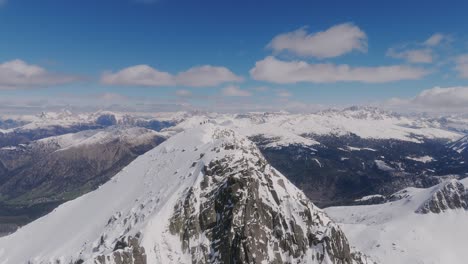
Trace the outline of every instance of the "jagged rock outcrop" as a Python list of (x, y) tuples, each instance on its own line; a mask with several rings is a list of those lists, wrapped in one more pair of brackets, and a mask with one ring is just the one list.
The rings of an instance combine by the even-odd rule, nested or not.
[(144, 248), (140, 246), (140, 233), (135, 237), (125, 237), (116, 243), (115, 247), (113, 252), (106, 255), (100, 255), (94, 259), (95, 264), (147, 264), (147, 257)]
[[(305, 195), (280, 173), (268, 164), (254, 143), (233, 131), (206, 124), (174, 136), (157, 147), (138, 158), (108, 182), (95, 191), (61, 206), (45, 217), (22, 228), (13, 235), (0, 239), (0, 258), (9, 259), (5, 264), (12, 264), (27, 260), (32, 263), (139, 264), (181, 263), (185, 264), (222, 263), (264, 263), (347, 264), (372, 263), (365, 256), (352, 250), (343, 232), (323, 211), (312, 204)], [(38, 241), (50, 238), (50, 242), (44, 245), (38, 245)]]
[(447, 210), (456, 209), (468, 209), (468, 195), (467, 191), (462, 183), (457, 180), (453, 179), (448, 181), (437, 186), (434, 190), (431, 197), (422, 204), (416, 211), (416, 213), (426, 214), (429, 213), (439, 213), (443, 212)]
[[(202, 181), (188, 190), (184, 199), (180, 199), (175, 208), (175, 212), (170, 221), (170, 232), (179, 236), (185, 252), (191, 255), (193, 263), (329, 263), (353, 263), (354, 261), (347, 239), (343, 233), (321, 210), (316, 207), (295, 187), (267, 163), (256, 147), (244, 138), (225, 143), (212, 149), (213, 152), (232, 149), (233, 153), (211, 161), (203, 167), (204, 177)], [(232, 131), (221, 131), (220, 133), (233, 138)]]

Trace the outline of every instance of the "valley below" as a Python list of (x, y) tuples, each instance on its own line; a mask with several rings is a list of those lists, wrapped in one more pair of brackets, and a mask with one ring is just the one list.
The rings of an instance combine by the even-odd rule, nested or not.
[[(468, 122), (464, 117), (438, 118), (404, 116), (374, 108), (352, 108), (324, 111), (311, 114), (268, 113), (234, 114), (196, 113), (163, 113), (148, 115), (106, 112), (75, 114), (70, 112), (46, 113), (36, 116), (3, 118), (0, 136), (0, 235), (0, 263), (123, 263), (127, 264), (166, 263), (334, 263), (461, 263), (467, 230), (463, 224), (466, 220), (468, 199), (466, 188), (468, 148), (467, 144)], [(59, 233), (52, 239), (48, 238), (53, 231)], [(49, 239), (48, 245), (36, 246)], [(438, 250), (441, 243), (447, 247)]]

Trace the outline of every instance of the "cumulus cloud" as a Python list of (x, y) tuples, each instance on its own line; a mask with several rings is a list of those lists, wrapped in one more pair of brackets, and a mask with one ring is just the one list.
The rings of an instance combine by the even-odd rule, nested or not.
[(292, 93), (288, 92), (290, 91), (284, 90), (277, 90), (276, 92), (276, 96), (285, 98), (290, 97), (292, 97)]
[(173, 77), (171, 74), (157, 70), (147, 65), (136, 65), (121, 70), (115, 73), (109, 72), (104, 73), (101, 77), (101, 83), (109, 85), (125, 85), (148, 86), (167, 86), (176, 85)]
[(301, 28), (292, 32), (285, 33), (275, 36), (268, 45), (267, 47), (276, 52), (288, 51), (300, 56), (307, 56), (319, 58), (330, 58), (337, 57), (355, 50), (362, 52), (367, 52), (367, 36), (360, 28), (350, 23), (345, 23), (343, 24), (336, 25), (324, 31), (309, 34), (304, 28)]
[(452, 87), (446, 88), (434, 87), (434, 88), (423, 91), (412, 100), (412, 102), (422, 105), (428, 106), (441, 107), (445, 107), (449, 108), (454, 107), (468, 107), (468, 87)]
[(177, 90), (176, 93), (177, 96), (182, 97), (190, 97), (192, 94), (193, 93), (188, 90), (180, 89), (182, 90)]
[(267, 86), (258, 86), (260, 87), (256, 87), (253, 89), (259, 92), (265, 92), (270, 90), (271, 89)]
[(252, 95), (249, 91), (240, 89), (240, 87), (231, 85), (232, 86), (228, 86), (222, 89), (222, 93), (224, 96), (241, 97), (248, 97)]
[(457, 87), (447, 87), (443, 88), (439, 87), (424, 90), (414, 97), (409, 99), (401, 98), (393, 98), (384, 103), (388, 107), (403, 110), (405, 109), (410, 110), (421, 110), (430, 112), (445, 111), (463, 111), (468, 110), (468, 87), (459, 86)]
[(130, 99), (128, 97), (117, 93), (111, 93), (108, 92), (100, 94), (93, 96), (96, 98), (100, 100), (108, 101), (112, 102), (123, 101)]
[(205, 86), (215, 86), (227, 82), (239, 82), (243, 80), (242, 78), (236, 75), (228, 69), (224, 67), (218, 67), (206, 65), (204, 66), (200, 66), (194, 67), (184, 72), (179, 73), (175, 78), (177, 84), (188, 86), (200, 87)]
[(430, 49), (420, 49), (408, 50), (398, 51), (394, 48), (390, 48), (387, 52), (387, 56), (389, 56), (395, 58), (403, 59), (411, 63), (431, 63), (433, 60), (432, 50)]
[(112, 72), (105, 72), (101, 77), (101, 83), (108, 85), (124, 85), (147, 86), (171, 86), (178, 85), (194, 87), (211, 86), (216, 86), (223, 83), (230, 82), (239, 82), (243, 80), (242, 77), (236, 75), (228, 69), (224, 67), (206, 65), (193, 67), (186, 71), (173, 75), (167, 72), (160, 71), (147, 65), (137, 65), (126, 68), (114, 73)]
[(425, 41), (424, 42), (423, 44), (427, 46), (436, 46), (440, 44), (444, 40), (448, 37), (440, 33), (435, 33), (437, 34), (434, 34)]
[(399, 47), (389, 48), (386, 54), (387, 56), (400, 59), (403, 59), (410, 63), (432, 63), (434, 60), (434, 55), (437, 50), (437, 46), (439, 46), (443, 43), (448, 43), (451, 41), (451, 37), (437, 32), (423, 42), (414, 42), (403, 45)]
[(413, 80), (420, 79), (429, 72), (421, 68), (402, 65), (371, 67), (352, 67), (346, 64), (338, 65), (326, 63), (327, 64), (312, 64), (302, 61), (290, 61), (288, 62), (279, 60), (274, 57), (270, 56), (260, 61), (257, 61), (255, 67), (250, 70), (250, 74), (253, 79), (257, 80), (283, 84), (303, 82), (319, 83), (348, 82), (380, 83), (404, 80)]
[(456, 69), (459, 73), (459, 76), (463, 78), (468, 78), (468, 54), (463, 54), (465, 55), (460, 55), (456, 60)]
[(9, 89), (32, 88), (56, 85), (68, 83), (78, 80), (78, 78), (74, 76), (50, 72), (40, 66), (29, 64), (21, 60), (17, 59), (16, 60), (8, 61), (0, 64), (0, 89)]

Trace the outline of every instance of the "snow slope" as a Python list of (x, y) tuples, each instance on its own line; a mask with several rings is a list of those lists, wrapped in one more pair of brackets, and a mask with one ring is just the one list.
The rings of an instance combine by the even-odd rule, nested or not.
[[(343, 229), (353, 245), (359, 250), (369, 255), (382, 264), (392, 264), (396, 263), (409, 264), (417, 263), (424, 264), (458, 264), (466, 263), (466, 247), (468, 243), (468, 211), (461, 209), (447, 210), (440, 213), (415, 213), (431, 199), (437, 198), (442, 204), (447, 202), (440, 200), (440, 196), (432, 196), (439, 190), (448, 184), (457, 182), (455, 179), (427, 189), (408, 188), (400, 192), (396, 196), (402, 197), (402, 199), (383, 204), (373, 205), (335, 207), (327, 208), (326, 211)], [(466, 186), (468, 186), (468, 178), (460, 181)]]
[(110, 127), (103, 129), (89, 130), (57, 136), (50, 137), (32, 142), (31, 144), (35, 144), (39, 147), (46, 145), (54, 145), (60, 150), (74, 147), (78, 147), (87, 145), (104, 144), (114, 141), (122, 141), (132, 145), (137, 145), (148, 141), (161, 134), (159, 133), (148, 129), (136, 127)]
[[(254, 144), (236, 132), (207, 124), (179, 133), (137, 159), (97, 190), (62, 205), (49, 214), (22, 228), (12, 235), (0, 239), (0, 264), (40, 263), (73, 263), (82, 259), (86, 263), (118, 263), (117, 258), (129, 257), (126, 263), (136, 264), (137, 258), (146, 257), (150, 263), (221, 263), (227, 251), (242, 262), (270, 263), (274, 261), (297, 263), (334, 263), (338, 257), (346, 263), (367, 263), (364, 257), (350, 254), (348, 243), (342, 232), (324, 213), (309, 202), (302, 193), (277, 171), (267, 164)], [(239, 239), (249, 251), (242, 247), (230, 252)], [(123, 246), (127, 240), (132, 247)], [(226, 241), (233, 244), (223, 246)], [(217, 204), (225, 198), (225, 203)], [(270, 224), (261, 224), (265, 220)], [(239, 238), (239, 231), (244, 238)]]

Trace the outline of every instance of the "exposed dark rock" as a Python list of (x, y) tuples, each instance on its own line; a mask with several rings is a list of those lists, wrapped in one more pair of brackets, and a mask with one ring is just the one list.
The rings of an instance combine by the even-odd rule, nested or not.
[(416, 213), (426, 214), (429, 213), (441, 213), (447, 210), (460, 209), (468, 210), (468, 193), (463, 184), (457, 180), (453, 179), (439, 185), (435, 188), (431, 197), (431, 198), (424, 202), (419, 209), (416, 210)]
[(109, 126), (116, 125), (117, 123), (117, 121), (114, 115), (112, 114), (102, 114), (104, 115), (100, 115), (96, 120), (96, 124), (104, 126)]
[[(147, 140), (135, 143), (131, 143), (124, 140), (117, 140), (107, 141), (102, 144), (86, 144), (76, 147), (62, 149), (53, 142), (45, 144), (35, 141), (30, 144), (18, 147), (11, 150), (0, 150), (0, 224), (3, 223), (23, 225), (47, 213), (60, 204), (93, 190), (107, 181), (113, 176), (137, 157), (161, 143), (165, 138), (155, 135)], [(27, 218), (18, 220), (17, 216), (22, 216)]]
[[(321, 145), (307, 146), (298, 144), (271, 148), (269, 144), (277, 139), (259, 135), (251, 138), (258, 146), (269, 163), (276, 168), (307, 195), (318, 206), (325, 207), (335, 205), (348, 205), (355, 204), (356, 199), (377, 193), (387, 196), (407, 187), (428, 188), (441, 182), (439, 175), (457, 174), (462, 175), (468, 172), (468, 161), (461, 154), (450, 148), (446, 141), (426, 139), (420, 143), (389, 139), (366, 139), (353, 135), (341, 136), (325, 135), (303, 135), (319, 142)], [(430, 156), (434, 159), (429, 162), (419, 162), (408, 157)], [(377, 166), (375, 160), (381, 160), (392, 169), (385, 172)]]
[(137, 237), (125, 237), (117, 242), (112, 253), (107, 255), (101, 255), (95, 258), (95, 264), (147, 264), (147, 257), (144, 248), (140, 246), (140, 243)]
[[(212, 263), (322, 263), (327, 257), (336, 264), (353, 263), (363, 263), (366, 259), (363, 255), (352, 255), (347, 239), (339, 227), (332, 223), (324, 213), (312, 204), (296, 189), (292, 190), (290, 183), (286, 184), (266, 162), (253, 145), (248, 147), (234, 144), (226, 144), (223, 149), (232, 150), (242, 148), (245, 158), (224, 157), (210, 162), (203, 170), (205, 175), (199, 186), (195, 186), (187, 190), (185, 198), (179, 200), (175, 208), (175, 212), (170, 222), (169, 229), (171, 233), (179, 236), (185, 252), (191, 254), (193, 264)], [(199, 243), (201, 237), (205, 237), (208, 243)]]

